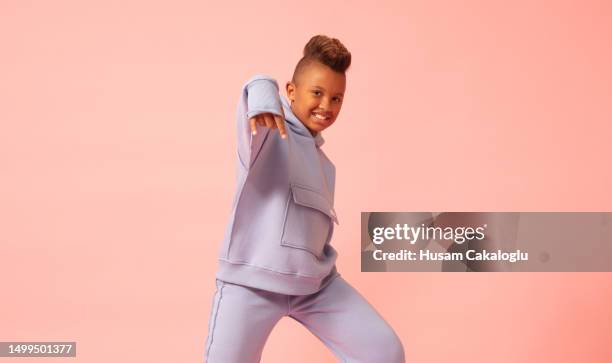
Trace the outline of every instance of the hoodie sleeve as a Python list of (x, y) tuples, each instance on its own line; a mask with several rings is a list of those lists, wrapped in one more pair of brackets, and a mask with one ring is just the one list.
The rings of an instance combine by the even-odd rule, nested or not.
[(243, 167), (248, 170), (255, 160), (271, 129), (257, 125), (257, 135), (252, 135), (249, 122), (249, 118), (264, 113), (271, 113), (282, 116), (282, 107), (280, 99), (278, 85), (276, 80), (266, 75), (255, 75), (248, 80), (242, 87), (241, 98), (238, 106), (237, 119), (238, 143), (238, 156)]

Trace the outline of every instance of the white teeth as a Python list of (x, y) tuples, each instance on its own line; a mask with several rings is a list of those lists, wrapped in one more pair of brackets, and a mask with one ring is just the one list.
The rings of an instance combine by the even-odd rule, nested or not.
[(323, 120), (325, 120), (329, 118), (330, 117), (326, 117), (318, 114), (312, 114), (317, 118)]

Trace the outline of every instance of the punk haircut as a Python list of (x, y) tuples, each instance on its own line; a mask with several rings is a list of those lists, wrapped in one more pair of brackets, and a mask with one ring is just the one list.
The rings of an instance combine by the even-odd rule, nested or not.
[(301, 71), (313, 62), (317, 61), (329, 67), (336, 72), (344, 74), (351, 64), (351, 54), (343, 44), (338, 39), (329, 37), (324, 35), (314, 35), (305, 46), (303, 52), (303, 56), (297, 64), (295, 68), (292, 80), (295, 83)]

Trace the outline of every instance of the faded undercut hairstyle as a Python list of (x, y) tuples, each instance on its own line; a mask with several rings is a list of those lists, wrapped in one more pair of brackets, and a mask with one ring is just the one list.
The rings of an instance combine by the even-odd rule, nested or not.
[(343, 44), (338, 39), (328, 37), (324, 35), (314, 35), (305, 46), (303, 52), (303, 56), (297, 64), (295, 68), (292, 80), (294, 83), (303, 69), (313, 62), (317, 61), (329, 67), (336, 72), (344, 74), (351, 64), (351, 54)]

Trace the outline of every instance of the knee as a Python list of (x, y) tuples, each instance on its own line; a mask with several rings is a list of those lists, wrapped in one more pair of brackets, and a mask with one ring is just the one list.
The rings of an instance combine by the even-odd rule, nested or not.
[(377, 336), (371, 347), (373, 347), (373, 352), (372, 357), (367, 361), (374, 363), (374, 362), (397, 363), (405, 363), (405, 351), (402, 342), (393, 330), (389, 329), (388, 331), (382, 334), (377, 334)]
[(384, 346), (384, 351), (381, 358), (380, 362), (399, 363), (405, 363), (405, 355), (404, 348), (399, 338), (394, 334), (392, 339), (389, 339)]

